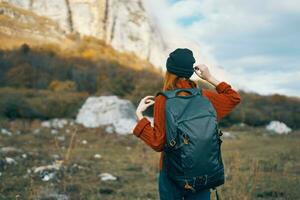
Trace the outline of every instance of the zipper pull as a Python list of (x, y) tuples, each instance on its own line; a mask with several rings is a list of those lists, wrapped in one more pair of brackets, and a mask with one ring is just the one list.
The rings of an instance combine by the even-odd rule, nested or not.
[(191, 191), (196, 192), (196, 191), (191, 185), (190, 186), (186, 180), (186, 182), (184, 188), (187, 190), (193, 190)]

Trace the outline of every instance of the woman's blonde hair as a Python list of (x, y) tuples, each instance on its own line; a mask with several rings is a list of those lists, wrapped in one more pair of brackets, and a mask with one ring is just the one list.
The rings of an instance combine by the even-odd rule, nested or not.
[[(166, 70), (164, 81), (163, 91), (170, 90), (178, 89), (177, 88), (177, 84), (178, 80), (179, 80), (183, 78), (179, 77), (176, 75), (167, 71)], [(197, 86), (197, 84), (193, 81), (189, 79), (184, 78), (189, 82), (189, 83), (192, 88), (198, 87)]]

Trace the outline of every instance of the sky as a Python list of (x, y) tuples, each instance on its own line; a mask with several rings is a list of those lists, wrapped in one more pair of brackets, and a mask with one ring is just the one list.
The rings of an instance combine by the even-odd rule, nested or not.
[(203, 63), (208, 65), (212, 72), (220, 80), (228, 81), (235, 88), (267, 95), (276, 93), (300, 97), (300, 48), (300, 4), (298, 0), (211, 0), (145, 0), (146, 6), (154, 21), (160, 30), (165, 41), (171, 44), (171, 48), (182, 47), (187, 47), (192, 49), (195, 53), (197, 63)]

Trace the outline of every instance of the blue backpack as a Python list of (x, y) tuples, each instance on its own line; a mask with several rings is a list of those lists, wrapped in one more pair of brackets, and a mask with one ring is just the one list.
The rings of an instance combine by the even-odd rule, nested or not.
[[(222, 133), (218, 126), (215, 109), (207, 98), (202, 96), (202, 91), (198, 88), (190, 88), (188, 89), (178, 89), (157, 93), (164, 95), (166, 98), (165, 117), (166, 115), (166, 142), (164, 148), (164, 166), (166, 169), (167, 176), (171, 178), (178, 186), (190, 191), (194, 192), (210, 188), (214, 188), (223, 184), (224, 184), (224, 168), (221, 153), (221, 141), (220, 137)], [(178, 93), (183, 91), (188, 92), (189, 96), (178, 96)]]

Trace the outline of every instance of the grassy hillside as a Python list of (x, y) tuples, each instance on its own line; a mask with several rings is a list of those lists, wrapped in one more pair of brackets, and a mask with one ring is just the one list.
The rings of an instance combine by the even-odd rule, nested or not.
[(78, 92), (86, 92), (90, 95), (116, 95), (130, 99), (136, 102), (138, 98), (149, 93), (153, 93), (161, 88), (162, 80), (160, 73), (147, 61), (141, 60), (134, 55), (117, 52), (117, 51), (98, 40), (91, 38), (83, 38), (76, 44), (76, 48), (68, 49), (62, 49), (57, 45), (53, 44), (49, 45), (37, 46), (32, 47), (26, 44), (21, 45), (18, 49), (10, 50), (0, 50), (0, 87), (7, 87), (14, 88), (19, 91), (25, 88), (36, 90), (40, 90)]

